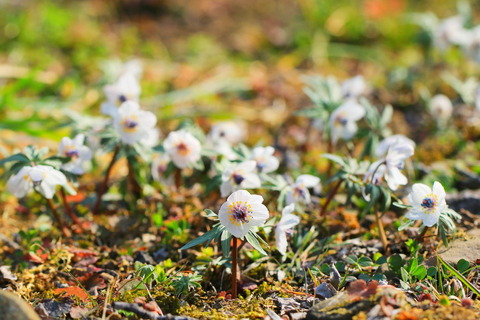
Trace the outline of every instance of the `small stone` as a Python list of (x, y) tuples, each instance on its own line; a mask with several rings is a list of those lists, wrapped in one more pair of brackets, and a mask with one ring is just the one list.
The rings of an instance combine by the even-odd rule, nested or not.
[(34, 320), (40, 320), (40, 317), (38, 315), (28, 303), (16, 295), (7, 291), (0, 290), (0, 315), (8, 315), (8, 317), (2, 319), (11, 319)]
[(329, 283), (328, 282), (324, 282), (318, 286), (317, 287), (315, 290), (315, 293), (320, 296), (325, 298), (326, 299), (330, 298), (337, 294), (337, 290)]

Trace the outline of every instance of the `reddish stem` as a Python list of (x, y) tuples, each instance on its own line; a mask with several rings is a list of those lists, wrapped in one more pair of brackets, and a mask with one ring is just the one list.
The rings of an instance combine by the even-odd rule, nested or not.
[(64, 207), (66, 212), (72, 220), (77, 226), (79, 226), (82, 231), (85, 231), (81, 224), (80, 220), (78, 218), (74, 213), (68, 202), (66, 196), (65, 191), (62, 187), (60, 190), (60, 193)]
[(67, 232), (66, 228), (63, 223), (61, 218), (57, 211), (52, 199), (45, 199), (47, 200), (47, 204), (52, 214), (58, 225), (61, 230), (62, 234), (67, 237), (71, 235), (68, 230)]
[(237, 265), (238, 247), (237, 238), (234, 236), (232, 236), (233, 245), (232, 246), (232, 278), (231, 282), (232, 294), (232, 298), (235, 299), (237, 298)]
[(343, 182), (342, 180), (338, 180), (337, 184), (335, 185), (334, 189), (332, 189), (321, 210), (320, 216), (325, 216), (327, 209), (328, 206), (337, 192), (340, 187), (342, 182)]
[(177, 191), (179, 191), (182, 184), (182, 170), (179, 168), (177, 168), (174, 173), (175, 186), (176, 186)]
[(385, 254), (388, 255), (390, 250), (390, 249), (388, 241), (383, 224), (381, 220), (381, 213), (377, 210), (375, 210), (375, 216), (379, 233), (380, 239), (382, 243)]
[(114, 149), (114, 153), (111, 160), (109, 165), (106, 171), (104, 179), (100, 188), (98, 191), (95, 206), (94, 204), (93, 214), (97, 214), (99, 209), (102, 197), (106, 190), (109, 179), (110, 174), (120, 149), (120, 145), (118, 143)]

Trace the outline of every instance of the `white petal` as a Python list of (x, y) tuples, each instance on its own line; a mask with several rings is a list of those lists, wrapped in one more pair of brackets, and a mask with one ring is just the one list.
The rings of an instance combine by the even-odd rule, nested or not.
[(433, 193), (437, 195), (438, 196), (438, 200), (441, 201), (445, 199), (446, 195), (446, 193), (444, 187), (437, 181), (435, 181), (433, 185)]
[(256, 166), (256, 161), (252, 160), (248, 160), (239, 164), (236, 168), (236, 170), (242, 170), (245, 172), (251, 172), (255, 170)]
[(38, 187), (37, 188), (40, 193), (46, 198), (49, 199), (53, 198), (53, 196), (55, 192), (55, 188), (54, 186), (49, 184), (45, 181), (42, 181)]
[(295, 205), (296, 204), (292, 203), (283, 208), (282, 212), (282, 216), (285, 215), (291, 214), (295, 209)]
[(250, 189), (259, 188), (261, 185), (261, 181), (257, 174), (251, 173), (244, 175), (244, 179), (241, 184), (242, 188)]
[(412, 203), (412, 205), (416, 204), (420, 204), (427, 195), (432, 193), (431, 189), (427, 186), (425, 184), (417, 183), (412, 186), (411, 197)]
[(254, 203), (256, 203), (261, 204), (263, 201), (264, 200), (262, 196), (261, 195), (257, 195), (254, 194), (250, 195), (250, 197), (249, 202), (253, 204)]
[(245, 190), (238, 190), (231, 194), (227, 199), (228, 202), (243, 201), (249, 201), (250, 197), (251, 196), (249, 192)]
[(264, 221), (261, 223), (264, 223), (269, 216), (269, 214), (268, 210), (265, 205), (257, 203), (250, 203), (252, 208), (252, 220), (260, 221)]
[(298, 184), (303, 184), (305, 187), (310, 188), (317, 186), (320, 182), (321, 181), (320, 178), (317, 177), (312, 175), (304, 174), (297, 177), (296, 182)]
[(277, 227), (275, 231), (276, 246), (278, 251), (283, 255), (285, 255), (287, 247), (287, 237), (285, 231)]
[(412, 209), (410, 209), (405, 216), (407, 218), (411, 220), (416, 220), (423, 219), (423, 218), (425, 214), (423, 211)]
[(221, 195), (221, 197), (225, 197), (231, 194), (233, 190), (233, 187), (229, 181), (223, 181), (220, 187)]
[(423, 224), (426, 226), (430, 227), (437, 223), (439, 218), (439, 213), (433, 212), (435, 213), (427, 214), (423, 217)]

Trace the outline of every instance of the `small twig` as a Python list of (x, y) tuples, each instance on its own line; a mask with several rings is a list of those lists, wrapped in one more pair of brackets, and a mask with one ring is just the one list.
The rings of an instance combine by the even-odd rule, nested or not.
[(128, 171), (127, 180), (131, 188), (134, 195), (137, 199), (141, 197), (142, 193), (142, 189), (137, 180), (135, 174), (134, 166), (133, 165), (132, 160), (135, 160), (135, 158), (129, 157), (127, 160)]
[(107, 188), (107, 186), (110, 174), (117, 157), (118, 154), (120, 150), (120, 146), (121, 145), (117, 144), (114, 150), (114, 153), (111, 160), (109, 165), (106, 171), (104, 179), (100, 188), (98, 191), (95, 206), (94, 204), (93, 214), (97, 214), (99, 209), (103, 194), (104, 194)]
[(328, 206), (337, 192), (341, 185), (343, 181), (340, 178), (332, 191), (331, 189), (331, 191), (323, 206), (321, 210), (320, 216), (325, 216)]
[(157, 314), (157, 313), (143, 309), (140, 305), (136, 303), (118, 302), (112, 302), (112, 308), (116, 310), (123, 310), (135, 313), (135, 314), (141, 318), (145, 318), (153, 320), (194, 320), (193, 318), (182, 316), (165, 315), (165, 316)]
[(383, 224), (381, 220), (381, 213), (377, 210), (375, 210), (375, 216), (379, 233), (380, 239), (382, 243), (385, 254), (388, 255), (390, 250), (388, 239), (387, 239), (385, 231)]

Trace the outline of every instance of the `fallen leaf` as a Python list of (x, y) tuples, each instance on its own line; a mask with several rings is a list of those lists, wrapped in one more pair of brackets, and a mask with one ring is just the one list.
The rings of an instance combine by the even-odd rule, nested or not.
[(71, 296), (76, 297), (85, 302), (89, 300), (89, 297), (87, 293), (81, 288), (77, 286), (69, 286), (71, 287), (62, 288), (58, 288), (53, 291), (56, 294), (63, 294), (66, 296), (73, 297)]

